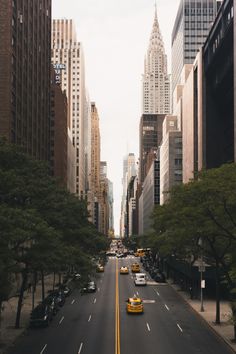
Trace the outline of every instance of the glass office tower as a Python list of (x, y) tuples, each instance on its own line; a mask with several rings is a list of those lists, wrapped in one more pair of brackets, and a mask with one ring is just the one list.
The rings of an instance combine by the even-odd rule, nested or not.
[(215, 0), (181, 0), (180, 2), (172, 33), (172, 92), (173, 92), (180, 79), (181, 72), (183, 68), (184, 64), (192, 64), (200, 47), (203, 45), (216, 16), (219, 3)]

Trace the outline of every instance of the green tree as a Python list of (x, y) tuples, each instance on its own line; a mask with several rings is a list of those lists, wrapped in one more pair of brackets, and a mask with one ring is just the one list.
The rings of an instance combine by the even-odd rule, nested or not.
[[(170, 193), (170, 200), (166, 205), (156, 208), (153, 214), (153, 225), (156, 233), (151, 237), (153, 244), (165, 254), (169, 254), (173, 253), (185, 259), (192, 254), (196, 255), (203, 251), (208, 260), (215, 266), (216, 274), (216, 323), (220, 323), (220, 274), (223, 269), (230, 289), (234, 288), (234, 283), (229, 274), (231, 254), (235, 246), (236, 236), (236, 164), (228, 164), (216, 169), (200, 172), (197, 179), (186, 184), (175, 187)], [(200, 251), (199, 239), (203, 240), (203, 249)]]

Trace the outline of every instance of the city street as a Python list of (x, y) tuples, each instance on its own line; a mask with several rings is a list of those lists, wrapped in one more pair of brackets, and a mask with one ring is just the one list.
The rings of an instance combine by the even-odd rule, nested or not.
[[(158, 353), (165, 354), (223, 354), (232, 353), (229, 349), (190, 308), (168, 284), (153, 285), (150, 281), (146, 287), (138, 287), (134, 285), (132, 272), (127, 275), (119, 275), (119, 269), (121, 265), (130, 266), (136, 259), (132, 257), (120, 260), (111, 257), (105, 267), (105, 272), (98, 275), (97, 280), (97, 292), (81, 296), (79, 292), (75, 291), (68, 297), (65, 305), (55, 317), (48, 328), (31, 329), (20, 339), (16, 343), (10, 354), (95, 354), (140, 354), (147, 353), (154, 354)], [(127, 315), (126, 310), (126, 299), (135, 294), (141, 297), (144, 303), (144, 314)]]

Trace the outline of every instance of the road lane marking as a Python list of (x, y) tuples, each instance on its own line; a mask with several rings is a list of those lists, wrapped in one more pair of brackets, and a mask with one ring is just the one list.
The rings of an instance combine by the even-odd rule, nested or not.
[(148, 331), (151, 331), (150, 327), (148, 323), (146, 323)]
[(146, 301), (144, 298), (143, 303), (150, 304), (157, 302), (156, 301), (151, 299), (150, 300), (146, 299)]
[(90, 321), (92, 316), (90, 314), (88, 321), (89, 323)]
[(80, 346), (78, 353), (79, 354), (81, 353), (83, 345), (83, 343), (81, 343)]
[(120, 322), (119, 297), (119, 286), (118, 267), (118, 262), (116, 258), (116, 287), (115, 306), (115, 354), (120, 354)]
[(159, 296), (160, 296), (159, 292), (155, 290), (156, 294)]
[(166, 309), (169, 311), (170, 310), (168, 306), (165, 304)]
[(74, 298), (71, 303), (72, 304), (74, 304), (75, 300)]
[(177, 322), (177, 326), (182, 333), (183, 331), (183, 330), (179, 324)]
[(98, 286), (98, 291), (99, 293), (100, 289)]
[(41, 351), (40, 354), (44, 354), (43, 353), (47, 347), (47, 344), (45, 344), (45, 345)]
[(94, 300), (94, 305), (96, 302), (96, 297)]
[(64, 317), (63, 315), (59, 323), (60, 325), (64, 319)]

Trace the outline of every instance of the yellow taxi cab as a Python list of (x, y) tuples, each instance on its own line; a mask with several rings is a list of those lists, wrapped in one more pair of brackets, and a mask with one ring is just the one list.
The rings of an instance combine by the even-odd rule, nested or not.
[(96, 271), (99, 272), (104, 272), (104, 266), (100, 265), (97, 265), (97, 267)]
[(141, 299), (136, 297), (131, 297), (133, 298), (128, 298), (126, 306), (127, 313), (143, 313), (144, 309), (143, 307), (143, 303)]
[(140, 267), (139, 263), (134, 263), (131, 265), (131, 269), (132, 273), (136, 273), (140, 272)]
[(120, 274), (129, 274), (129, 270), (128, 267), (124, 266), (123, 265), (120, 269)]

